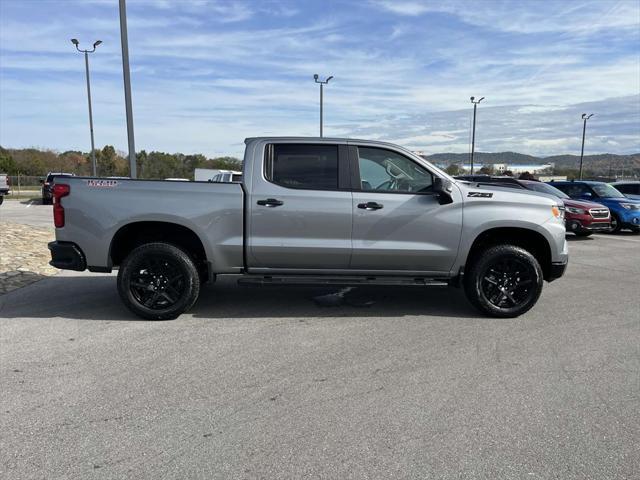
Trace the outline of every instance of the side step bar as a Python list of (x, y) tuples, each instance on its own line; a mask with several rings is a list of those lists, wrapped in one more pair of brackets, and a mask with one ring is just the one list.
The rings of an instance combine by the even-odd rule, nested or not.
[(294, 285), (323, 286), (330, 285), (349, 286), (368, 285), (397, 286), (401, 285), (406, 286), (448, 286), (451, 281), (447, 278), (405, 277), (366, 277), (332, 276), (298, 275), (274, 276), (248, 275), (238, 279), (238, 284), (244, 286), (275, 286)]

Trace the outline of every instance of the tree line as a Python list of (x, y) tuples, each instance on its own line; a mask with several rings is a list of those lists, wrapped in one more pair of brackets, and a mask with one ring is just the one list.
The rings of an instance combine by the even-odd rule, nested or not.
[[(7, 149), (0, 147), (0, 173), (5, 173), (11, 175), (44, 176), (49, 172), (67, 172), (89, 177), (92, 173), (91, 155), (85, 152), (75, 151), (67, 151), (60, 153), (50, 150), (42, 150), (34, 148), (18, 149)], [(185, 178), (193, 180), (195, 168), (242, 170), (242, 161), (234, 157), (224, 157), (208, 158), (202, 154), (194, 154), (170, 153), (155, 151), (148, 152), (143, 150), (136, 154), (136, 161), (138, 178), (149, 179), (178, 178)], [(125, 177), (129, 175), (129, 161), (122, 152), (116, 151), (112, 145), (106, 145), (101, 149), (95, 151), (97, 170), (97, 174), (102, 177), (117, 176)]]

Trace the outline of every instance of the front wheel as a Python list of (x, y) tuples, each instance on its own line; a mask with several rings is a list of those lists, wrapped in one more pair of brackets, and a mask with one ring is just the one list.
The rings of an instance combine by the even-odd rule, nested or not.
[(189, 255), (179, 248), (170, 244), (158, 242), (145, 244), (136, 248), (125, 258), (120, 267), (117, 280), (118, 292), (123, 302), (133, 313), (145, 319), (154, 320), (173, 319), (193, 306), (199, 296), (200, 282), (198, 271), (193, 261)]
[(477, 256), (466, 273), (464, 279), (465, 292), (468, 299), (478, 310), (490, 316), (507, 318), (519, 316), (533, 307), (537, 301), (541, 293), (543, 285), (543, 273), (539, 263), (533, 255), (523, 248), (512, 245), (498, 245), (489, 248)]
[(622, 226), (620, 221), (617, 215), (612, 213), (611, 216), (611, 226), (609, 232), (610, 233), (616, 233), (620, 232)]

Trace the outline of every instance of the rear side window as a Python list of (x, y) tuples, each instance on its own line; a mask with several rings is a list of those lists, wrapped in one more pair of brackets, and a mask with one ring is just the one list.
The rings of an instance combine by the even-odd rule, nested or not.
[(640, 194), (640, 184), (622, 184), (618, 185), (613, 185), (616, 189), (624, 194)]
[(276, 184), (289, 188), (320, 190), (338, 190), (338, 147), (334, 145), (277, 144), (272, 145), (267, 157), (265, 174), (268, 180)]

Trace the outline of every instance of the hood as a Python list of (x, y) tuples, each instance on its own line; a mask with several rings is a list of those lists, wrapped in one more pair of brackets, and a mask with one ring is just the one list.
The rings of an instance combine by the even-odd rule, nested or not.
[[(550, 195), (544, 193), (531, 190), (508, 187), (504, 187), (493, 184), (478, 184), (474, 182), (455, 179), (454, 182), (459, 188), (466, 202), (467, 201), (479, 200), (486, 201), (503, 201), (515, 203), (539, 204), (556, 205), (563, 206), (563, 199)], [(486, 194), (485, 198), (479, 194)]]
[(614, 204), (627, 203), (631, 204), (640, 205), (640, 201), (627, 197), (620, 198), (616, 197), (601, 197), (600, 200), (604, 203), (610, 203)]
[(588, 210), (594, 208), (602, 208), (602, 204), (584, 200), (568, 199), (562, 199), (562, 200), (566, 206)]

